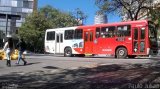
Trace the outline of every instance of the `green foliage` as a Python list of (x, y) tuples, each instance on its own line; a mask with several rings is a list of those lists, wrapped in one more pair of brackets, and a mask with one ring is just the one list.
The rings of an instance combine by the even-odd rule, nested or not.
[(68, 13), (62, 12), (56, 9), (51, 7), (52, 6), (46, 6), (44, 7), (39, 9), (39, 11), (32, 14), (27, 17), (25, 23), (23, 23), (21, 27), (19, 29), (18, 35), (19, 37), (24, 39), (28, 45), (28, 50), (30, 50), (36, 52), (43, 52), (44, 44), (44, 42), (45, 30), (51, 28), (55, 28), (64, 27), (75, 26), (77, 25), (77, 21), (76, 20), (73, 16)]
[(66, 12), (62, 12), (56, 9), (51, 7), (52, 6), (47, 6), (45, 7), (40, 9), (40, 12), (43, 13), (52, 26), (52, 28), (62, 27), (66, 27), (75, 26), (77, 25), (77, 22), (75, 18), (74, 19), (74, 15), (73, 17), (68, 11), (68, 13)]
[(159, 9), (155, 9), (151, 11), (151, 19), (156, 22), (159, 27), (160, 25), (160, 13)]
[[(83, 12), (79, 9), (81, 8), (76, 8), (74, 13), (73, 11), (73, 15), (75, 12), (75, 18), (76, 18), (78, 22), (77, 25), (83, 25), (84, 24), (84, 20), (88, 19), (87, 18), (87, 15)], [(81, 22), (83, 23), (80, 23)]]
[(154, 21), (158, 29), (158, 37), (160, 37), (160, 10), (158, 9), (154, 9), (153, 11), (152, 9), (150, 15), (151, 13), (150, 17), (151, 15), (151, 20)]
[(151, 10), (152, 9), (152, 5), (150, 4), (152, 4), (154, 0), (95, 0), (96, 3), (95, 4), (101, 9), (98, 11), (105, 13), (103, 12), (108, 13), (112, 13), (110, 12), (114, 13), (112, 12), (119, 14), (121, 16), (127, 15), (127, 17), (125, 18), (132, 20), (137, 20), (138, 18), (139, 13), (142, 11), (144, 13), (145, 13)]

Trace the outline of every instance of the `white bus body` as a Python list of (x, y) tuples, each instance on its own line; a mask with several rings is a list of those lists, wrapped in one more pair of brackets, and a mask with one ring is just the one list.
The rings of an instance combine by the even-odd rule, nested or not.
[(65, 31), (70, 30), (74, 30), (74, 32), (77, 27), (66, 27), (68, 28), (63, 28), (51, 29), (47, 29), (45, 33), (45, 45), (44, 43), (45, 48), (45, 52), (49, 53), (58, 54), (64, 54), (64, 51), (66, 47), (67, 47), (71, 48), (72, 52), (72, 54), (81, 54), (79, 53), (73, 49), (76, 47), (77, 47), (77, 43), (79, 46), (80, 42), (82, 44), (81, 49), (83, 46), (84, 41), (81, 39), (68, 39), (66, 40), (65, 38), (66, 34), (65, 36)]

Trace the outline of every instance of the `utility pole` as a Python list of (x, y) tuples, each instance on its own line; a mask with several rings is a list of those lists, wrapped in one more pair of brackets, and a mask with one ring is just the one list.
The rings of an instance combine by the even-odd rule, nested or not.
[(7, 33), (8, 25), (8, 14), (6, 14), (6, 35), (7, 37)]

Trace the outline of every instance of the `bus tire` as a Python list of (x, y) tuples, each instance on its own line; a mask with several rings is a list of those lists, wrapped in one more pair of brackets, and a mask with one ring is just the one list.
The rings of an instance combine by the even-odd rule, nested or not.
[(123, 47), (121, 47), (117, 49), (116, 52), (116, 57), (119, 58), (126, 58), (128, 53), (127, 54), (127, 49)]
[(71, 57), (72, 55), (72, 49), (68, 47), (66, 48), (65, 48), (64, 52), (64, 56), (67, 57)]

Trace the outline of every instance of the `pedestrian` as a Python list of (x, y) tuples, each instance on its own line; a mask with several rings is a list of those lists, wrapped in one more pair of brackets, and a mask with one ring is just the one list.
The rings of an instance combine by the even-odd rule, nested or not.
[(8, 38), (8, 40), (5, 44), (3, 48), (3, 51), (7, 52), (6, 53), (7, 60), (6, 65), (10, 67), (11, 67), (11, 55), (14, 50), (14, 46), (13, 39), (12, 38)]
[(21, 58), (24, 63), (25, 66), (27, 63), (25, 59), (23, 58), (22, 57), (23, 53), (26, 49), (26, 44), (22, 38), (20, 39), (19, 40), (19, 41), (16, 46), (17, 46), (19, 52), (18, 55), (18, 59), (16, 63), (17, 64), (19, 64), (20, 60), (21, 60)]

